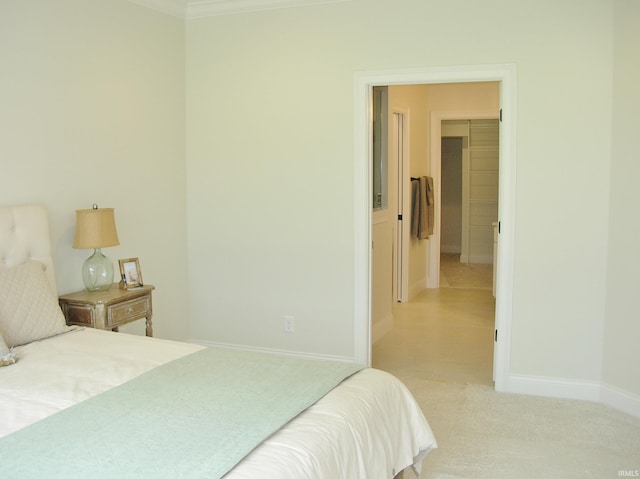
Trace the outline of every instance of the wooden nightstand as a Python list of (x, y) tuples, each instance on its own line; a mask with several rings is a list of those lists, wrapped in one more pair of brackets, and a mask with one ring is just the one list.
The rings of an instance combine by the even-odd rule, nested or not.
[(146, 319), (146, 336), (153, 336), (152, 321), (152, 293), (154, 286), (146, 285), (138, 289), (126, 290), (119, 289), (118, 283), (114, 283), (111, 289), (105, 292), (92, 292), (82, 291), (59, 296), (59, 303), (68, 325), (78, 325), (107, 330), (118, 331), (119, 326), (144, 318)]

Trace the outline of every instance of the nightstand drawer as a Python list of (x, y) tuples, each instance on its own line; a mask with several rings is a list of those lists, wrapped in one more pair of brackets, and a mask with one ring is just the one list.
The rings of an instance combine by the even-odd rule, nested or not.
[(150, 296), (147, 296), (135, 299), (111, 306), (108, 309), (108, 327), (113, 328), (130, 321), (134, 318), (139, 318), (146, 317), (151, 311), (151, 303)]
[(62, 307), (64, 315), (67, 320), (67, 324), (81, 325), (86, 326), (95, 327), (94, 308), (81, 305), (63, 304)]

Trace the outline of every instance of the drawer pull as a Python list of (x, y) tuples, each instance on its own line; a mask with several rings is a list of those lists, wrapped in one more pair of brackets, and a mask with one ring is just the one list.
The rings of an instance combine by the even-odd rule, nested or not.
[(131, 307), (129, 307), (127, 311), (129, 312), (127, 313), (131, 313), (135, 310)]

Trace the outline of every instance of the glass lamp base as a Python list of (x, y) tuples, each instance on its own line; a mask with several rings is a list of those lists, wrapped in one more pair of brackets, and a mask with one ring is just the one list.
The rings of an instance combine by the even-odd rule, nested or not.
[(108, 291), (111, 287), (113, 283), (114, 272), (113, 268), (113, 264), (111, 260), (102, 254), (100, 249), (95, 249), (93, 255), (88, 258), (84, 263), (82, 269), (82, 277), (86, 290), (91, 292), (96, 291)]

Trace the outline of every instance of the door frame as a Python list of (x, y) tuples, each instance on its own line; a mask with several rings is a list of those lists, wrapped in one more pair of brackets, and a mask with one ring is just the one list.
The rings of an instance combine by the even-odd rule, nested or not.
[(451, 120), (498, 119), (494, 111), (432, 111), (430, 117), (430, 133), (429, 137), (430, 147), (430, 173), (434, 180), (435, 200), (434, 214), (435, 220), (433, 238), (429, 240), (428, 251), (427, 278), (427, 288), (439, 288), (440, 278), (440, 252), (441, 230), (441, 172), (442, 168), (441, 153), (442, 121)]
[(372, 86), (498, 81), (500, 85), (500, 105), (503, 112), (500, 128), (500, 153), (499, 208), (500, 234), (498, 238), (498, 254), (496, 294), (496, 336), (494, 362), (496, 391), (506, 391), (511, 373), (511, 334), (513, 291), (513, 271), (515, 238), (516, 152), (515, 136), (516, 116), (516, 64), (487, 65), (374, 71), (363, 71), (354, 73), (354, 334), (354, 361), (371, 366), (371, 225), (372, 213), (371, 194)]

